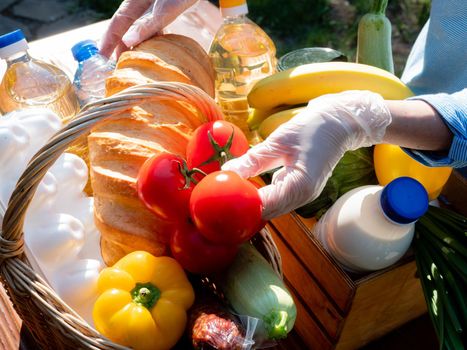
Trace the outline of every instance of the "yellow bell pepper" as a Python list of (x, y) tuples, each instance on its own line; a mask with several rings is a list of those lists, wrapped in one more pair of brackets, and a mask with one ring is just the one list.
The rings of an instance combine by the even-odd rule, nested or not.
[(100, 274), (97, 282), (99, 295), (93, 310), (93, 317), (96, 329), (105, 336), (115, 342), (132, 348), (136, 350), (160, 350), (169, 349), (174, 346), (181, 337), (185, 329), (187, 318), (186, 310), (194, 303), (194, 291), (183, 269), (175, 259), (168, 257), (156, 257), (146, 252), (138, 251), (129, 254), (117, 262), (114, 266), (103, 269)]

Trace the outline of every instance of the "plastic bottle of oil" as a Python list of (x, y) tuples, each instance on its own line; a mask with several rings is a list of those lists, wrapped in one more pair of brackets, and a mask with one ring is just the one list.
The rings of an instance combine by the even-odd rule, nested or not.
[(60, 117), (65, 120), (69, 119), (75, 115), (79, 107), (77, 97), (70, 80), (64, 72), (55, 66), (33, 58), (27, 53), (28, 45), (22, 30), (17, 30), (10, 33), (0, 36), (0, 58), (5, 59), (7, 63), (7, 69), (0, 86), (0, 112), (6, 113), (14, 110), (35, 107), (47, 108), (53, 111)]
[(247, 95), (255, 83), (265, 77), (272, 74), (276, 71), (276, 50), (273, 41), (259, 26), (246, 17), (248, 10), (246, 0), (220, 0), (220, 8), (224, 21), (215, 36), (211, 45), (209, 54), (216, 72), (216, 80), (215, 85), (217, 102), (222, 109), (227, 120), (237, 125), (251, 140), (252, 136), (249, 131), (247, 121), (250, 109), (247, 100)]

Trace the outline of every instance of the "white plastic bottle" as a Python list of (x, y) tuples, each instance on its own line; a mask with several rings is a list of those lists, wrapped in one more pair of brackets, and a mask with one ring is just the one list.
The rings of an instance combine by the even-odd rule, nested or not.
[(0, 58), (5, 59), (7, 63), (7, 69), (0, 86), (0, 112), (5, 113), (19, 109), (30, 108), (46, 108), (51, 110), (64, 120), (67, 120), (75, 115), (79, 107), (76, 95), (70, 80), (62, 70), (51, 64), (39, 60), (32, 57), (28, 54), (28, 44), (22, 31), (18, 30), (0, 36)]
[(227, 120), (237, 125), (246, 135), (250, 137), (247, 122), (250, 108), (246, 97), (254, 84), (259, 80), (276, 72), (276, 48), (269, 36), (257, 25), (246, 17), (248, 10), (246, 0), (220, 0), (219, 4), (223, 18), (223, 23), (217, 32), (210, 47), (209, 54), (216, 72), (216, 80), (215, 85), (217, 102), (221, 107)]
[(75, 74), (73, 83), (81, 106), (99, 99), (105, 97), (105, 81), (112, 73), (115, 67), (115, 63), (99, 53), (99, 51), (95, 42), (91, 40), (84, 40), (74, 45), (71, 50), (74, 58), (78, 63), (78, 67)]
[(315, 234), (322, 244), (345, 269), (356, 273), (382, 269), (391, 265), (400, 259), (407, 251), (413, 238), (415, 223), (428, 209), (428, 195), (423, 186), (415, 179), (408, 177), (399, 177), (384, 187), (377, 185), (363, 186), (350, 191), (339, 198), (319, 221), (315, 228)]

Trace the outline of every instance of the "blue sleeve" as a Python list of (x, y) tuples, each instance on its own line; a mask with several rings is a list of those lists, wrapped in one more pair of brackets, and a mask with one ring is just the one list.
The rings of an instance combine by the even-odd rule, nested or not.
[(420, 162), (428, 166), (448, 166), (458, 168), (467, 166), (467, 88), (452, 94), (443, 93), (428, 95), (422, 95), (410, 98), (425, 101), (438, 111), (440, 115), (453, 134), (453, 139), (449, 151), (444, 154), (437, 152), (420, 151), (414, 150), (404, 149), (407, 153)]

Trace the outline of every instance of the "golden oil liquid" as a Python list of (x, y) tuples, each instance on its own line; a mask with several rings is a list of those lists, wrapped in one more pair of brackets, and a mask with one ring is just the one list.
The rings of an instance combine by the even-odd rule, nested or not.
[(218, 32), (211, 45), (210, 52), (210, 57), (216, 72), (216, 78), (215, 85), (217, 102), (225, 115), (225, 119), (237, 125), (247, 136), (251, 141), (254, 137), (248, 127), (247, 120), (250, 112), (250, 108), (247, 99), (248, 93), (256, 82), (276, 72), (276, 52), (275, 45), (266, 33), (257, 25), (243, 16), (243, 20), (234, 20), (230, 23), (225, 22)]
[(0, 111), (4, 114), (17, 109), (32, 108), (48, 108), (54, 112), (65, 121), (71, 118), (77, 113), (79, 106), (76, 94), (70, 81), (64, 72), (54, 66), (38, 60), (32, 59), (25, 61), (20, 61), (9, 65), (4, 77), (0, 86)]

